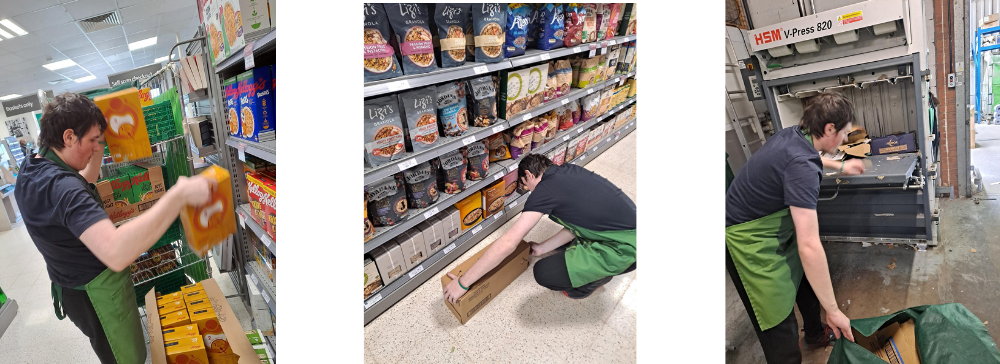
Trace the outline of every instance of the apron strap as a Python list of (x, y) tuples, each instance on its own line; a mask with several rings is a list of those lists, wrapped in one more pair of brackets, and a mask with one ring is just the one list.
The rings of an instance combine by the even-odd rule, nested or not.
[(56, 316), (59, 320), (63, 320), (66, 316), (63, 311), (62, 304), (62, 288), (53, 282), (51, 284), (51, 294), (53, 302), (54, 309)]

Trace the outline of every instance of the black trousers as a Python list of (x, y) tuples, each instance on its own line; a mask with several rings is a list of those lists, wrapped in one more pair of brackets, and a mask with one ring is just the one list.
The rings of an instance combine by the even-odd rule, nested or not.
[[(799, 332), (798, 325), (794, 310), (780, 323), (775, 327), (762, 331), (757, 323), (754, 312), (744, 287), (727, 248), (726, 253), (726, 268), (741, 299), (749, 316), (766, 358), (767, 364), (801, 364), (801, 352), (799, 346)], [(796, 304), (804, 320), (803, 324), (807, 340), (815, 341), (823, 337), (825, 327), (820, 317), (821, 306), (806, 277), (803, 277), (796, 296)]]
[[(566, 291), (569, 296), (574, 297), (582, 297), (587, 296), (599, 287), (607, 282), (611, 277), (595, 281), (580, 287), (573, 287), (571, 282), (566, 264), (565, 255), (565, 250), (566, 244), (563, 247), (557, 250), (557, 253), (542, 259), (535, 263), (533, 270), (535, 279), (538, 284), (551, 290), (560, 291)], [(624, 274), (635, 270), (636, 264), (634, 263), (627, 269), (620, 274)]]
[(102, 364), (115, 364), (117, 363), (100, 321), (86, 291), (60, 287), (63, 293), (62, 300), (63, 312), (90, 340), (93, 349)]

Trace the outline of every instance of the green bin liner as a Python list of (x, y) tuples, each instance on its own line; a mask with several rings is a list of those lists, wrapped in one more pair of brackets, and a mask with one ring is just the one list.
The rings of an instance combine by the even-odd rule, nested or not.
[[(922, 364), (951, 363), (975, 364), (1000, 363), (1000, 352), (982, 321), (960, 303), (950, 303), (948, 304), (919, 306), (905, 309), (889, 315), (871, 318), (851, 320), (851, 326), (860, 334), (870, 336), (880, 329), (893, 323), (902, 323), (913, 318), (915, 325), (915, 338)], [(836, 341), (827, 364), (886, 364), (881, 359), (864, 348), (843, 338)]]

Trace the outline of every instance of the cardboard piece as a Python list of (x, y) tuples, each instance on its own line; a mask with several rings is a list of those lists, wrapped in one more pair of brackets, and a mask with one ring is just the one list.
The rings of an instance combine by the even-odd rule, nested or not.
[(880, 155), (902, 153), (910, 153), (916, 151), (915, 137), (913, 133), (905, 133), (907, 134), (891, 135), (880, 138), (876, 138), (871, 141), (872, 147), (872, 155)]
[(432, 255), (443, 248), (445, 239), (442, 226), (441, 220), (434, 216), (417, 225), (417, 230), (423, 235), (423, 239), (426, 247), (426, 252), (428, 256)]
[(372, 250), (370, 253), (375, 261), (384, 285), (388, 285), (397, 279), (407, 271), (404, 261), (402, 250), (393, 239), (388, 242)]
[(868, 139), (868, 135), (865, 129), (860, 127), (854, 127), (848, 135), (848, 140), (842, 144), (847, 145), (854, 144), (858, 142), (863, 140)]
[(381, 277), (377, 269), (375, 262), (366, 257), (364, 260), (364, 272), (365, 276), (364, 299), (366, 299), (375, 293), (381, 290), (383, 286)]
[(408, 271), (416, 267), (428, 257), (425, 242), (422, 234), (417, 230), (409, 230), (401, 234), (397, 239), (398, 242), (402, 251), (405, 268)]
[(871, 139), (865, 139), (860, 142), (855, 144), (847, 145), (842, 145), (838, 147), (841, 152), (854, 157), (861, 158), (866, 158), (872, 151), (870, 143)]
[[(445, 300), (446, 305), (463, 325), (490, 302), (496, 298), (501, 292), (505, 288), (526, 270), (529, 264), (529, 245), (522, 240), (517, 246), (512, 254), (506, 257), (497, 267), (490, 271), (470, 286), (468, 291), (453, 304)], [(450, 272), (459, 277), (469, 270), (483, 255), (490, 247), (486, 247), (462, 263)], [(446, 287), (452, 281), (447, 274), (441, 277), (442, 287)]]
[(855, 343), (861, 346), (874, 354), (886, 362), (892, 364), (920, 364), (919, 354), (915, 338), (915, 326), (912, 319), (901, 324), (894, 323), (879, 330), (871, 336), (867, 337), (860, 334), (857, 330), (853, 330)]
[(450, 207), (444, 211), (441, 217), (442, 227), (442, 231), (445, 236), (445, 241), (444, 245), (448, 245), (459, 237), (462, 231), (461, 215), (458, 209), (453, 207)]
[[(108, 214), (112, 222), (118, 222), (135, 217), (150, 209), (165, 193), (165, 186), (161, 167), (147, 164), (136, 164), (148, 170), (148, 180), (152, 193), (147, 195), (146, 199), (134, 203), (130, 203), (127, 198), (123, 200), (116, 199), (114, 185), (120, 183), (110, 180), (99, 181), (95, 185), (102, 200), (105, 210)], [(119, 188), (118, 194), (121, 195), (122, 188)], [(145, 179), (145, 175), (141, 178)]]
[[(210, 278), (201, 282), (205, 293), (211, 302), (223, 331), (230, 338), (228, 343), (234, 354), (239, 356), (238, 364), (257, 364), (259, 361), (252, 346), (246, 337), (242, 328), (227, 300), (215, 280)], [(157, 315), (147, 315), (149, 333), (151, 364), (168, 364), (162, 328)], [(147, 293), (145, 297), (146, 307), (154, 307), (156, 301), (155, 288)]]

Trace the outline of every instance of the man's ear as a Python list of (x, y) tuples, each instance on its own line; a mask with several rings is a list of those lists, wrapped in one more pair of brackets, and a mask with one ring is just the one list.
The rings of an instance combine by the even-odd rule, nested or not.
[(65, 147), (66, 146), (72, 145), (76, 138), (76, 137), (72, 129), (66, 129), (63, 134), (63, 139)]

